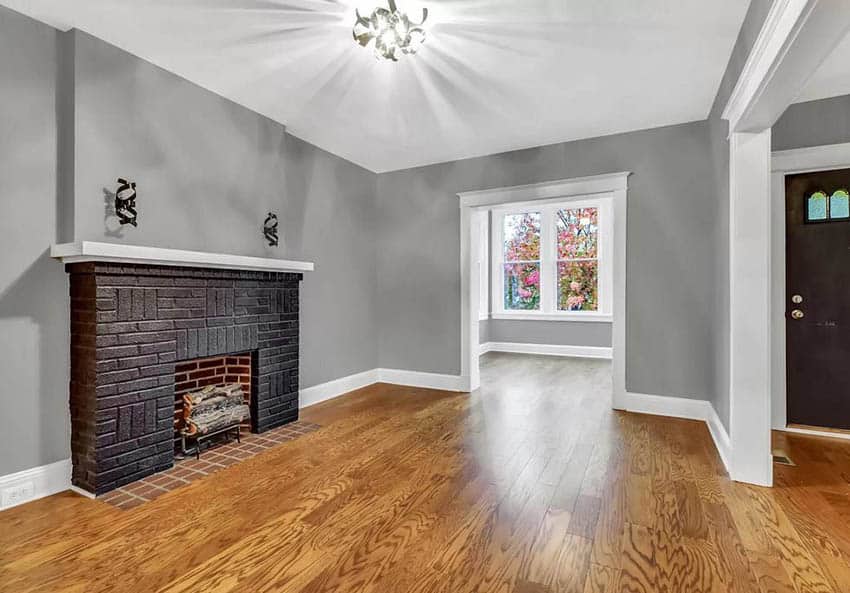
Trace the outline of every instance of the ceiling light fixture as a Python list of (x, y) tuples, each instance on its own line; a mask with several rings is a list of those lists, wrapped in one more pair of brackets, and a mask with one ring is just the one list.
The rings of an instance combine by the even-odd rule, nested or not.
[(381, 7), (374, 9), (368, 18), (363, 16), (356, 10), (357, 19), (353, 28), (353, 37), (361, 46), (366, 47), (374, 41), (374, 51), (376, 58), (397, 61), (401, 54), (414, 54), (424, 42), (425, 32), (422, 26), (427, 18), (428, 12), (427, 8), (423, 8), (422, 19), (419, 23), (412, 22), (406, 14), (399, 11), (394, 0), (388, 0), (389, 9)]

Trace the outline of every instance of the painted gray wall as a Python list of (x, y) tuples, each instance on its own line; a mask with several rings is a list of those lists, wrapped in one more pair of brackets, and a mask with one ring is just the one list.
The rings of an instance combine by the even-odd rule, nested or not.
[(68, 284), (62, 265), (50, 259), (47, 252), (57, 235), (56, 166), (57, 136), (55, 123), (56, 30), (0, 7), (0, 376), (4, 385), (0, 392), (0, 476), (68, 458), (70, 454), (70, 427), (68, 406), (69, 356), (69, 309)]
[[(301, 383), (305, 387), (377, 367), (377, 344), (374, 297), (376, 272), (374, 234), (376, 175), (287, 134), (283, 126), (83, 32), (75, 31), (75, 143), (76, 149), (75, 182), (76, 239), (115, 242), (313, 261), (317, 270), (304, 276), (302, 299)], [(105, 204), (118, 176), (129, 176), (138, 182), (139, 227), (114, 230), (116, 222), (106, 215)], [(281, 246), (269, 247), (262, 237), (262, 223), (269, 211), (277, 212), (281, 220)]]
[[(67, 278), (61, 265), (48, 257), (48, 248), (58, 240), (92, 240), (315, 261), (316, 271), (305, 275), (301, 300), (301, 382), (302, 388), (377, 367), (375, 199), (377, 175), (285, 133), (284, 127), (77, 30), (65, 34), (0, 7), (0, 283), (0, 375), (5, 380), (0, 402), (0, 476), (69, 457), (68, 369), (69, 319)], [(140, 228), (116, 229), (107, 216), (107, 193), (124, 174), (139, 181)], [(282, 243), (278, 250), (265, 246), (260, 227), (269, 209), (281, 217)], [(62, 212), (74, 223), (58, 229), (57, 212)], [(58, 53), (71, 71), (57, 71)]]
[(460, 356), (459, 192), (628, 170), (634, 173), (630, 180), (628, 212), (627, 345), (627, 388), (636, 392), (713, 400), (718, 390), (717, 331), (713, 317), (716, 293), (722, 292), (715, 266), (717, 200), (707, 121), (691, 123), (555, 145), (383, 174), (378, 178), (378, 215), (384, 243), (377, 255), (380, 317), (379, 366), (458, 375)]
[(850, 95), (829, 98), (791, 105), (772, 128), (772, 150), (781, 150), (850, 142)]
[(301, 296), (301, 379), (303, 388), (378, 367), (378, 341), (377, 256), (376, 175), (293, 136), (288, 136), (286, 148), (287, 181), (282, 210), (287, 237), (287, 257), (315, 262), (316, 271), (305, 275)]
[(491, 334), (490, 329), (492, 320), (479, 320), (479, 344), (483, 344), (491, 341)]
[(590, 322), (573, 322), (526, 320), (512, 320), (492, 319), (487, 322), (487, 340), (479, 338), (480, 344), (489, 341), (528, 344), (563, 345), (602, 347), (611, 347), (612, 327), (610, 323)]
[[(75, 47), (75, 239), (92, 240), (274, 257), (287, 250), (268, 247), (261, 237), (261, 224), (269, 211), (280, 207), (285, 191), (284, 155), (286, 140), (285, 127), (81, 31), (70, 31)], [(121, 226), (113, 216), (108, 217), (118, 176), (137, 181), (139, 227)]]

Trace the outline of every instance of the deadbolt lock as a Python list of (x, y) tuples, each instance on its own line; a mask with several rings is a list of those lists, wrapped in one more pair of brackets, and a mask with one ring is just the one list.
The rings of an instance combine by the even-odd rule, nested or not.
[(791, 311), (791, 317), (796, 320), (802, 319), (804, 316), (804, 312), (798, 309), (795, 309)]
[(797, 304), (799, 304), (803, 302), (803, 297), (800, 295), (796, 294), (794, 295), (793, 295), (791, 299), (792, 303)]

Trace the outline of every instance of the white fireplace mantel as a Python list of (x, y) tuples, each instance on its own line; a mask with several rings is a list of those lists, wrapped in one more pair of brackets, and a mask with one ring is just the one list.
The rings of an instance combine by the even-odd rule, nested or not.
[(314, 271), (314, 264), (309, 262), (193, 251), (86, 241), (72, 243), (58, 244), (51, 246), (51, 257), (58, 259), (65, 263), (101, 262), (139, 264), (182, 267), (189, 267), (297, 273)]

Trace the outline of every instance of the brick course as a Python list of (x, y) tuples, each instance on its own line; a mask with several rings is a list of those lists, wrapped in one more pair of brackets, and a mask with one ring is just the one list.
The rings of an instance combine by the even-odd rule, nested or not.
[(213, 356), (253, 354), (251, 392), (252, 432), (262, 432), (298, 419), (299, 274), (97, 263), (66, 265), (71, 278), (71, 395), (73, 484), (98, 495), (173, 466), (175, 365), (183, 361)]

